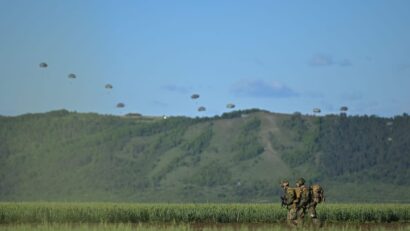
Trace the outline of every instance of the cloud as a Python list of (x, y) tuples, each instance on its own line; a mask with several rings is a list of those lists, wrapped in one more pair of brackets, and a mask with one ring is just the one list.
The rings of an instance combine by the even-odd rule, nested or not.
[(308, 62), (309, 65), (311, 66), (315, 66), (319, 67), (322, 66), (322, 67), (326, 66), (339, 65), (342, 67), (347, 67), (352, 65), (352, 63), (349, 59), (345, 58), (339, 61), (336, 61), (336, 63), (331, 55), (323, 54), (317, 54), (313, 56), (312, 56)]
[(343, 59), (343, 60), (339, 62), (339, 65), (343, 67), (351, 66), (352, 64), (350, 60), (348, 59)]
[(329, 55), (321, 54), (317, 54), (310, 58), (310, 59), (308, 63), (311, 66), (329, 66), (333, 65), (333, 60), (331, 56)]
[(166, 90), (171, 92), (175, 92), (183, 94), (185, 94), (189, 92), (188, 88), (184, 87), (185, 86), (181, 86), (170, 84), (163, 86), (162, 88)]
[(232, 91), (235, 94), (239, 96), (244, 96), (260, 98), (283, 98), (296, 97), (300, 95), (290, 88), (277, 82), (266, 82), (262, 80), (243, 80), (238, 82), (233, 86)]

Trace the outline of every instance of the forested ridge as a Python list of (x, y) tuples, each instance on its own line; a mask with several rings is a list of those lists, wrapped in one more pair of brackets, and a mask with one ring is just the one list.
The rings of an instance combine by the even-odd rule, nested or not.
[(309, 183), (318, 182), (324, 186), (330, 202), (410, 202), (410, 196), (407, 192), (410, 188), (410, 117), (406, 114), (392, 117), (332, 115), (320, 116), (273, 113), (256, 109), (237, 111), (209, 118), (169, 117), (151, 117), (138, 115), (118, 116), (71, 112), (62, 110), (38, 114), (28, 114), (12, 117), (0, 116), (0, 201), (103, 201), (164, 202), (277, 202), (280, 191), (278, 183), (283, 177), (293, 181), (302, 175)]

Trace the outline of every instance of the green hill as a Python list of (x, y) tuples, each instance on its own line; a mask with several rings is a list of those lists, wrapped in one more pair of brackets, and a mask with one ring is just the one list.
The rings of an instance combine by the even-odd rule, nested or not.
[(406, 114), (392, 118), (381, 118), (374, 116), (348, 116), (342, 115), (308, 116), (295, 113), (291, 115), (272, 113), (255, 109), (234, 112), (211, 118), (162, 117), (126, 116), (117, 116), (77, 113), (63, 110), (40, 114), (30, 114), (14, 117), (0, 117), (0, 201), (122, 201), (145, 202), (276, 202), (281, 191), (278, 185), (279, 180), (286, 177), (293, 182), (302, 175), (309, 183), (320, 182), (326, 190), (328, 202), (410, 202), (410, 132), (410, 117)]

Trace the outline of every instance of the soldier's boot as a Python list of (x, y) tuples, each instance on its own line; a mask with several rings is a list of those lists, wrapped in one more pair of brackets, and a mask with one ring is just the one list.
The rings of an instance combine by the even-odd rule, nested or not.
[(322, 227), (322, 224), (321, 220), (320, 220), (317, 218), (312, 218), (312, 224), (316, 227)]
[(302, 213), (301, 215), (299, 215), (296, 221), (296, 222), (299, 224), (297, 225), (302, 227), (303, 226), (305, 222), (305, 219)]
[(292, 216), (288, 216), (287, 223), (290, 227), (297, 227), (298, 223), (296, 219), (296, 217), (295, 217), (291, 215)]
[(304, 224), (304, 219), (302, 218), (298, 218), (296, 221), (298, 227), (302, 227)]
[(298, 226), (298, 222), (295, 220), (287, 220), (288, 227), (289, 226), (292, 228), (294, 228)]
[(303, 226), (304, 224), (304, 211), (298, 211), (297, 216), (297, 217), (296, 221), (298, 226)]
[(290, 225), (292, 227), (296, 227), (297, 225), (297, 211), (295, 207), (292, 207), (288, 212), (287, 217), (288, 225)]

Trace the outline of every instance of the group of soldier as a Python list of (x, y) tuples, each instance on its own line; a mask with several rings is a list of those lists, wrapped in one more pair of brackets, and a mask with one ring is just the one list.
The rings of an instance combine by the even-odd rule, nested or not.
[(317, 184), (312, 185), (308, 188), (305, 184), (305, 179), (301, 178), (296, 181), (296, 187), (290, 187), (288, 180), (282, 180), (281, 185), (284, 191), (284, 195), (281, 197), (282, 201), (282, 205), (288, 209), (287, 220), (290, 225), (294, 226), (301, 225), (304, 221), (305, 214), (308, 213), (308, 217), (311, 219), (313, 224), (319, 226), (321, 225), (316, 213), (316, 206), (325, 200), (323, 190), (321, 186)]

